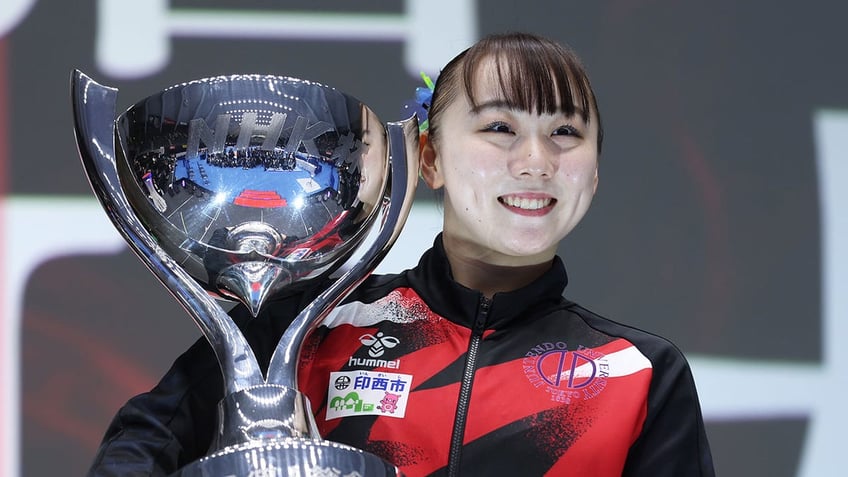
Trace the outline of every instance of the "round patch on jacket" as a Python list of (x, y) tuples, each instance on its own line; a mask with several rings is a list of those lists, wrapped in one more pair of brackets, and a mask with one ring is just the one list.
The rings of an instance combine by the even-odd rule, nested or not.
[(598, 395), (605, 389), (609, 375), (609, 364), (604, 354), (590, 348), (579, 347), (575, 350), (569, 350), (565, 342), (544, 342), (533, 347), (526, 353), (522, 363), (525, 376), (533, 387), (543, 389), (549, 393), (551, 400), (566, 404), (578, 399), (590, 399)]

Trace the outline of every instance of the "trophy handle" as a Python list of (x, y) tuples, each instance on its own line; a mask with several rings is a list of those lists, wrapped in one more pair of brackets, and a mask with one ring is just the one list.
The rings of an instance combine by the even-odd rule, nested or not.
[(92, 189), (112, 222), (131, 248), (191, 316), (214, 350), (224, 377), (226, 395), (264, 383), (261, 370), (251, 348), (232, 320), (207, 292), (165, 253), (136, 216), (120, 186), (120, 179), (117, 171), (114, 124), (116, 112), (118, 90), (98, 84), (79, 70), (74, 70), (71, 79), (72, 98), (77, 146)]
[(401, 232), (410, 211), (418, 181), (419, 152), (418, 147), (418, 122), (415, 115), (405, 120), (387, 123), (387, 132), (389, 143), (390, 176), (389, 191), (384, 198), (381, 212), (383, 222), (377, 237), (360, 259), (298, 315), (285, 332), (272, 356), (268, 370), (267, 382), (297, 389), (297, 363), (303, 343), (310, 332), (315, 329), (337, 304), (371, 274), (393, 245)]

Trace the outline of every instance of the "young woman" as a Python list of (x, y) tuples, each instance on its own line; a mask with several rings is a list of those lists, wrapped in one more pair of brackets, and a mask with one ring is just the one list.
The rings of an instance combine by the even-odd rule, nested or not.
[[(397, 275), (369, 277), (311, 336), (301, 360), (300, 387), (310, 398), (320, 431), (327, 439), (360, 447), (399, 466), (406, 475), (481, 475), (714, 476), (695, 386), (687, 362), (677, 348), (662, 338), (600, 317), (561, 296), (567, 281), (564, 265), (556, 255), (557, 245), (585, 215), (597, 187), (602, 131), (597, 104), (588, 78), (575, 54), (555, 43), (526, 33), (486, 37), (451, 61), (438, 77), (429, 111), (429, 130), (422, 135), (422, 177), (431, 188), (444, 190), (444, 229), (416, 267)], [(202, 341), (180, 358), (156, 389), (127, 403), (108, 432), (92, 473), (135, 455), (140, 470), (171, 472), (203, 455), (210, 444), (216, 404), (221, 397), (220, 373), (208, 347)], [(266, 363), (294, 311), (310, 297), (292, 297), (275, 302), (244, 329), (261, 362)], [(244, 310), (235, 311), (236, 320), (248, 316)]]

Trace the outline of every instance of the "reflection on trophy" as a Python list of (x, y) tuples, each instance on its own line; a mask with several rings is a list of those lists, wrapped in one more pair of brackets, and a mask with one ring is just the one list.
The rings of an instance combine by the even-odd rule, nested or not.
[[(413, 118), (384, 126), (370, 109), (352, 97), (324, 85), (288, 77), (241, 75), (203, 79), (177, 85), (142, 100), (116, 118), (117, 89), (101, 86), (77, 70), (71, 79), (77, 141), (82, 161), (94, 191), (113, 223), (141, 259), (187, 310), (213, 348), (224, 376), (225, 396), (219, 405), (218, 431), (208, 455), (180, 470), (179, 475), (292, 475), (363, 476), (398, 475), (398, 468), (364, 451), (320, 438), (307, 398), (297, 390), (297, 362), (304, 339), (339, 302), (371, 273), (397, 238), (410, 209), (417, 178), (417, 121)], [(294, 319), (277, 346), (265, 376), (246, 340), (216, 299), (238, 300), (256, 316), (264, 303), (286, 289), (323, 280), (347, 262), (356, 251), (357, 260)], [(370, 231), (374, 222), (381, 222), (380, 230)]]

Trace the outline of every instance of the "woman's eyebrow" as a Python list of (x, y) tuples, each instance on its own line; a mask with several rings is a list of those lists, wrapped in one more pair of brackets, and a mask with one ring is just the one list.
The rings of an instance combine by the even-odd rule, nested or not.
[(560, 107), (559, 109), (561, 113), (567, 116), (578, 116), (582, 118), (587, 118), (588, 116), (585, 111), (581, 108), (577, 106), (573, 106), (573, 113), (569, 114), (564, 108)]
[[(471, 108), (470, 112), (473, 114), (479, 114), (485, 110), (493, 109), (498, 110), (516, 110), (516, 108), (507, 101), (503, 99), (493, 99), (476, 105)], [(588, 118), (583, 109), (575, 105), (571, 113), (561, 106), (557, 108), (557, 112), (569, 118), (578, 117), (581, 119)]]
[(478, 114), (485, 110), (490, 109), (506, 109), (510, 110), (514, 109), (506, 100), (500, 99), (493, 99), (473, 106), (470, 110), (472, 114)]

